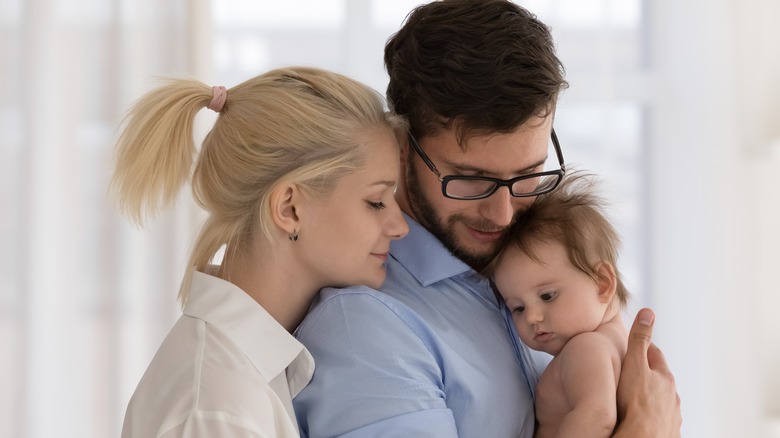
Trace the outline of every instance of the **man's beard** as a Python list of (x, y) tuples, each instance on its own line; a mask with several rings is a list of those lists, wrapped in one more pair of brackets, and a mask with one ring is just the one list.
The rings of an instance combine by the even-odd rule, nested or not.
[(461, 215), (455, 215), (448, 217), (446, 226), (434, 210), (431, 203), (421, 190), (418, 175), (411, 159), (407, 162), (406, 187), (410, 207), (418, 222), (442, 242), (445, 247), (455, 256), (463, 261), (478, 272), (494, 257), (498, 250), (498, 245), (489, 251), (482, 253), (475, 253), (459, 245), (455, 232), (455, 225), (460, 222), (474, 229), (487, 231), (495, 229), (495, 224), (488, 222), (475, 223)]

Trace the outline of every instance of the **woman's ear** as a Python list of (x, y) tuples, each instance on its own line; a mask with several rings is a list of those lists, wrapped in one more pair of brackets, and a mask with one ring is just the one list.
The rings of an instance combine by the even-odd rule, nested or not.
[(596, 275), (596, 283), (598, 287), (599, 300), (603, 303), (607, 304), (611, 303), (616, 291), (617, 285), (617, 276), (614, 267), (611, 263), (604, 261), (600, 261), (595, 265)]
[(284, 184), (276, 187), (271, 191), (270, 200), (271, 217), (275, 225), (281, 230), (288, 235), (296, 232), (300, 230), (300, 222), (299, 211), (302, 195), (297, 185), (293, 184)]

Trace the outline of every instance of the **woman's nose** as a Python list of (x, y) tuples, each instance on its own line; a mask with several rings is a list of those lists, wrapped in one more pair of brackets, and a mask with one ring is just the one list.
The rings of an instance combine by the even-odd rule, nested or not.
[(391, 238), (395, 239), (399, 239), (407, 235), (409, 231), (409, 227), (401, 212), (400, 208), (397, 203), (394, 202), (394, 206), (395, 210), (391, 215), (388, 225), (388, 234)]

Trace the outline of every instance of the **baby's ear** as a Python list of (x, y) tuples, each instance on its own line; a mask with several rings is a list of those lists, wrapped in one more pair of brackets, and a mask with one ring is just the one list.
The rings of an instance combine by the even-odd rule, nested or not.
[(603, 303), (607, 304), (611, 303), (616, 291), (617, 283), (617, 276), (614, 267), (611, 263), (604, 261), (600, 261), (595, 266), (596, 276), (596, 283), (598, 287), (599, 299)]

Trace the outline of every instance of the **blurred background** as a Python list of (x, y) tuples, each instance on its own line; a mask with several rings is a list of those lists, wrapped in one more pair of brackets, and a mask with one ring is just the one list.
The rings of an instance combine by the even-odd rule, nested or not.
[[(314, 65), (350, 75), (383, 92), (387, 81), (382, 62), (383, 46), (418, 0), (0, 0), (0, 429), (1, 437), (118, 437), (127, 401), (162, 339), (180, 312), (175, 298), (193, 236), (202, 218), (186, 189), (176, 205), (141, 231), (118, 216), (107, 194), (114, 143), (124, 113), (142, 93), (159, 84), (159, 77), (185, 76), (229, 87), (271, 68), (291, 64)], [(629, 324), (637, 308), (650, 305), (658, 314), (654, 340), (663, 349), (674, 373), (682, 400), (685, 438), (780, 437), (780, 326), (777, 272), (780, 267), (780, 31), (780, 2), (773, 0), (518, 0), (551, 26), (571, 87), (561, 96), (555, 124), (567, 162), (600, 174), (612, 206), (611, 213), (625, 241), (620, 263), (634, 298), (625, 320)], [(211, 127), (215, 114), (204, 110), (196, 122), (199, 139)]]

